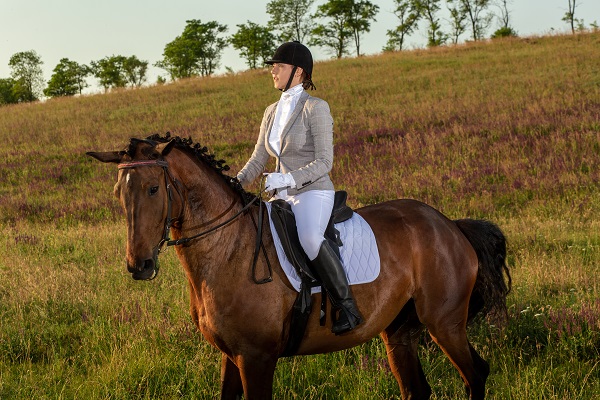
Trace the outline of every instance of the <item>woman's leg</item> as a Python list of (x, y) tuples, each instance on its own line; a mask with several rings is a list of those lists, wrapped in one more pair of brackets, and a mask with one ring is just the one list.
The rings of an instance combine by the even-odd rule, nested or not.
[(338, 256), (325, 239), (324, 234), (332, 212), (334, 200), (334, 191), (318, 191), (304, 192), (295, 196), (289, 201), (295, 216), (300, 242), (305, 252), (311, 261), (311, 265), (319, 276), (328, 293), (335, 311), (339, 311), (339, 316), (333, 320), (332, 333), (341, 334), (353, 329), (357, 325), (362, 322), (362, 317), (358, 311), (351, 293), (345, 271)]
[(318, 255), (321, 244), (325, 239), (324, 234), (331, 216), (334, 202), (334, 191), (326, 190), (312, 190), (291, 196), (290, 203), (295, 216), (299, 239), (302, 247), (310, 260), (314, 260)]

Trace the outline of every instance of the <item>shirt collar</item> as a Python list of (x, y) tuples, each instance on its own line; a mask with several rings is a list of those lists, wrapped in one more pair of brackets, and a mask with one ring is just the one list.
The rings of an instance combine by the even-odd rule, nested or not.
[(304, 90), (302, 83), (297, 85), (289, 89), (281, 94), (281, 100), (286, 100), (288, 101), (292, 99), (300, 96)]

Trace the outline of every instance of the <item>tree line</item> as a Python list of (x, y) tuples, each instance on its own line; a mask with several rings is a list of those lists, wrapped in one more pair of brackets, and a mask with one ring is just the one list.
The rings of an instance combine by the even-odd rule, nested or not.
[[(315, 8), (315, 0), (271, 0), (265, 8), (271, 19), (265, 26), (249, 21), (238, 25), (235, 34), (226, 37), (228, 27), (215, 21), (188, 20), (182, 33), (164, 47), (162, 59), (153, 64), (164, 70), (172, 81), (184, 78), (212, 75), (218, 68), (223, 50), (230, 45), (237, 50), (250, 69), (262, 68), (280, 43), (293, 40), (322, 48), (334, 57), (340, 58), (352, 54), (361, 56), (361, 37), (368, 32), (379, 11), (379, 7), (368, 0), (328, 0)], [(40, 66), (44, 63), (34, 50), (15, 54), (10, 59), (11, 78), (0, 79), (0, 104), (36, 101), (43, 95), (47, 97), (70, 96), (81, 93), (89, 85), (86, 80), (93, 75), (105, 91), (115, 88), (138, 87), (146, 82), (149, 62), (132, 56), (115, 55), (91, 62), (87, 65), (63, 58), (55, 68), (46, 86)], [(456, 44), (464, 35), (469, 35), (469, 40), (477, 41), (485, 38), (495, 18), (500, 24), (490, 37), (518, 36), (511, 24), (511, 0), (394, 0), (394, 14), (397, 18), (397, 26), (387, 31), (387, 42), (382, 51), (400, 51), (406, 48), (406, 40), (423, 22), (427, 28), (427, 46), (433, 47), (451, 43)], [(585, 29), (583, 20), (575, 18), (576, 0), (568, 0), (568, 9), (562, 20), (569, 24), (573, 33)], [(440, 15), (444, 4), (449, 16), (443, 25)], [(159, 75), (158, 84), (167, 80)], [(593, 22), (592, 27), (597, 30), (597, 24)]]

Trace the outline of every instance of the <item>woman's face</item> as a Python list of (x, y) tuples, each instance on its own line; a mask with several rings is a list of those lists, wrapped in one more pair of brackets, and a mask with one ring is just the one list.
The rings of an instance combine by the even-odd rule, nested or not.
[[(289, 79), (290, 73), (292, 72), (293, 66), (289, 64), (279, 63), (274, 63), (271, 68), (271, 73), (273, 80), (275, 89), (284, 90), (287, 83)], [(291, 87), (301, 83), (302, 68), (297, 68), (293, 79), (290, 86)]]

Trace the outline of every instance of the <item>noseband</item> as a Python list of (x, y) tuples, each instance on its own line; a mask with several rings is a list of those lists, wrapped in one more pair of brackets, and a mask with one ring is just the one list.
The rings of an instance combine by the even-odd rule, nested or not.
[[(228, 224), (237, 218), (245, 212), (259, 199), (261, 207), (262, 202), (259, 196), (256, 196), (237, 213), (225, 221), (207, 230), (195, 235), (189, 237), (171, 240), (170, 236), (170, 232), (173, 222), (180, 219), (182, 210), (177, 218), (172, 218), (172, 200), (173, 202), (172, 190), (173, 184), (182, 202), (182, 209), (183, 211), (183, 197), (178, 187), (177, 182), (170, 173), (168, 163), (163, 160), (145, 160), (143, 161), (135, 161), (118, 164), (118, 169), (130, 169), (138, 167), (153, 166), (159, 166), (163, 169), (167, 194), (167, 215), (164, 226), (162, 238), (158, 245), (154, 247), (153, 254), (153, 258), (155, 262), (155, 268), (156, 272), (151, 279), (154, 279), (158, 274), (158, 256), (161, 252), (164, 246), (180, 245), (201, 237), (218, 229)], [(253, 264), (253, 278), (256, 263), (258, 256), (258, 248), (262, 246), (260, 232), (257, 236), (257, 246), (255, 253)], [(272, 281), (270, 273), (268, 278), (261, 280), (254, 279), (256, 283), (266, 283)], [(259, 215), (259, 223), (257, 229), (261, 231), (262, 225), (262, 206)], [(270, 264), (267, 257), (267, 263), (269, 266), (269, 272), (271, 272)], [(263, 252), (266, 258), (266, 253), (263, 247)]]

